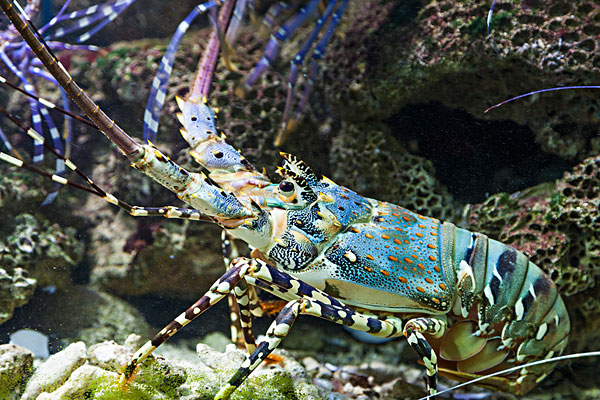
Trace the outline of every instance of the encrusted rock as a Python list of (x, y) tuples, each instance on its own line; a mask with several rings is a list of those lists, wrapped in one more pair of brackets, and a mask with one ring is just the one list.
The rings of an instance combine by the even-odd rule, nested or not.
[[(70, 276), (72, 269), (83, 258), (83, 245), (76, 237), (76, 230), (68, 224), (61, 225), (49, 219), (39, 208), (45, 192), (35, 185), (36, 180), (29, 176), (11, 172), (8, 176), (0, 176), (0, 213), (6, 217), (0, 227), (0, 324), (11, 318), (15, 308), (20, 307), (28, 302), (37, 286), (52, 286), (64, 288), (70, 285)], [(18, 211), (17, 205), (30, 208), (28, 212)]]
[(36, 399), (39, 394), (45, 391), (53, 391), (65, 383), (73, 371), (80, 367), (87, 360), (86, 347), (85, 343), (81, 342), (77, 342), (70, 345), (62, 351), (53, 355), (36, 369), (32, 376), (28, 381), (22, 397), (23, 400)]
[[(451, 0), (413, 1), (390, 3), (373, 0), (351, 4), (350, 11), (341, 28), (346, 33), (327, 50), (324, 72), (327, 89), (324, 93), (339, 114), (352, 121), (379, 120), (395, 115), (407, 104), (438, 102), (452, 108), (459, 107), (480, 118), (493, 119), (510, 119), (531, 127), (544, 150), (566, 158), (580, 159), (600, 152), (600, 140), (596, 134), (600, 125), (598, 97), (594, 90), (578, 90), (534, 96), (483, 114), (485, 108), (506, 99), (535, 90), (559, 86), (590, 84), (600, 78), (600, 59), (597, 54), (600, 9), (587, 0), (546, 4), (510, 0), (496, 4), (492, 19), (490, 36), (486, 32), (486, 19), (490, 6), (488, 1), (459, 2)], [(353, 7), (360, 10), (355, 17), (352, 13)]]
[[(139, 346), (140, 336), (132, 336), (127, 340), (128, 346), (123, 346), (111, 341), (97, 344), (86, 350), (83, 342), (79, 342), (52, 356), (36, 370), (28, 383), (22, 399), (32, 399), (55, 400), (68, 398), (115, 399), (133, 400), (142, 398), (163, 399), (208, 399), (213, 397), (221, 386), (225, 384), (245, 359), (244, 352), (230, 345), (223, 354), (204, 345), (199, 345), (201, 357), (190, 362), (169, 356), (152, 355), (141, 364), (125, 390), (118, 385), (120, 368), (128, 361), (134, 350), (128, 345)], [(303, 367), (287, 353), (277, 353), (284, 360), (279, 364), (259, 367), (231, 398), (233, 399), (248, 399), (315, 400), (323, 397), (308, 377)], [(14, 371), (24, 364), (13, 357), (7, 367)], [(27, 378), (26, 370), (14, 375), (11, 391), (23, 376)], [(0, 362), (2, 362), (4, 349), (0, 346)], [(29, 353), (29, 367), (33, 359)]]
[(332, 177), (337, 183), (350, 187), (362, 195), (395, 203), (419, 213), (446, 220), (457, 220), (460, 206), (448, 192), (447, 188), (435, 179), (435, 169), (432, 163), (424, 158), (412, 155), (390, 135), (385, 124), (363, 123), (361, 124), (346, 125), (341, 129), (344, 133), (337, 136), (332, 143), (330, 159), (335, 168)]
[(32, 372), (33, 368), (33, 353), (25, 348), (17, 345), (9, 344), (2, 344), (0, 347), (0, 398), (10, 400), (19, 398), (20, 391)]

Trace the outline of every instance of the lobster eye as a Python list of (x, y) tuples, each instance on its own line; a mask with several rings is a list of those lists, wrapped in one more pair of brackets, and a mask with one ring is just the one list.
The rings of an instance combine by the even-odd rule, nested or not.
[(294, 193), (295, 189), (294, 185), (292, 182), (284, 180), (284, 181), (280, 182), (278, 189), (279, 189), (280, 194), (286, 197), (290, 196)]

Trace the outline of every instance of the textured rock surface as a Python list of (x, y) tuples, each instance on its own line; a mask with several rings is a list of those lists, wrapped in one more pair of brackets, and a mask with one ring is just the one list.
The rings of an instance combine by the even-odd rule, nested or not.
[(39, 394), (45, 391), (53, 391), (62, 385), (69, 378), (70, 374), (82, 365), (86, 360), (86, 345), (82, 342), (78, 342), (70, 345), (62, 351), (53, 355), (36, 369), (31, 377), (28, 381), (22, 396), (22, 400), (36, 399)]
[(23, 347), (11, 344), (0, 345), (0, 398), (10, 400), (18, 398), (23, 386), (33, 369), (33, 355), (30, 351)]
[(15, 313), (15, 317), (0, 328), (0, 335), (5, 335), (19, 329), (32, 329), (49, 335), (52, 353), (76, 341), (84, 341), (89, 344), (110, 340), (124, 341), (131, 332), (145, 336), (151, 335), (152, 331), (141, 313), (130, 304), (115, 296), (87, 286), (73, 285), (67, 289), (60, 289), (53, 292), (45, 291), (38, 292), (27, 305)]
[(33, 294), (36, 286), (53, 286), (63, 288), (70, 286), (69, 276), (72, 270), (82, 258), (84, 246), (76, 237), (76, 230), (67, 223), (63, 225), (56, 219), (50, 219), (36, 208), (43, 199), (44, 191), (37, 188), (40, 182), (22, 173), (11, 173), (0, 176), (0, 212), (3, 216), (3, 222), (0, 226), (0, 324), (11, 318), (15, 308), (20, 307), (27, 303)]
[[(141, 342), (140, 336), (131, 335), (123, 346), (111, 341), (97, 344), (87, 349), (83, 342), (72, 344), (64, 350), (52, 356), (35, 370), (28, 382), (22, 399), (32, 399), (49, 400), (71, 398), (108, 399), (208, 399), (213, 397), (220, 386), (224, 384), (244, 359), (244, 353), (230, 346), (222, 353), (202, 344), (198, 344), (197, 355), (193, 364), (178, 357), (152, 356), (141, 365), (132, 381), (127, 384), (127, 391), (118, 387), (118, 372)], [(304, 368), (287, 353), (280, 353), (284, 360), (281, 364), (259, 369), (232, 397), (232, 399), (249, 399), (316, 400), (323, 396), (309, 380)], [(9, 365), (14, 368), (20, 364), (15, 361)]]
[(511, 119), (530, 126), (543, 150), (563, 156), (578, 159), (600, 153), (600, 141), (596, 134), (599, 124), (597, 95), (594, 90), (566, 91), (532, 97), (517, 104), (505, 106), (484, 115), (482, 111), (488, 106), (522, 93), (549, 87), (597, 82), (600, 73), (596, 51), (599, 9), (595, 3), (586, 0), (548, 3), (511, 1), (499, 3), (495, 9), (490, 36), (486, 35), (486, 18), (490, 5), (487, 1), (409, 1), (395, 4), (391, 9), (388, 2), (367, 1), (358, 6), (365, 18), (347, 19), (348, 33), (343, 40), (334, 41), (329, 52), (330, 58), (325, 72), (329, 90), (325, 93), (338, 112), (350, 120), (383, 119), (394, 115), (406, 104), (440, 102), (449, 107), (459, 107), (482, 119)]

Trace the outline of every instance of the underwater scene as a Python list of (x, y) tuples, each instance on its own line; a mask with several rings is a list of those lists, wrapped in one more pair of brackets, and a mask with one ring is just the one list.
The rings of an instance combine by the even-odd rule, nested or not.
[(0, 400), (125, 399), (343, 400), (348, 399), (600, 399), (600, 333), (600, 14), (600, 4), (593, 0), (401, 0), (220, 0), (171, 2), (152, 0), (0, 0), (0, 347)]

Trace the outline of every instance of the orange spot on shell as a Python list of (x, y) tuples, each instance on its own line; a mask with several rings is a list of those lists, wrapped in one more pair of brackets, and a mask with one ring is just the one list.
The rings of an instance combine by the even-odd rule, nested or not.
[(439, 304), (440, 302), (440, 300), (434, 297), (431, 298), (431, 299), (434, 303)]
[(387, 235), (384, 234), (380, 236), (384, 239), (388, 239), (391, 238)]
[(447, 288), (447, 287), (444, 283), (440, 283), (439, 286), (442, 290), (446, 290)]
[(399, 244), (403, 243), (398, 239), (394, 239), (394, 242), (398, 244)]
[(435, 271), (439, 273), (440, 272), (440, 268), (438, 266), (434, 266)]
[(415, 259), (416, 259), (419, 257), (415, 254), (410, 255)]
[(408, 240), (404, 240), (405, 245), (406, 244), (410, 244), (410, 242)]
[(359, 233), (360, 231), (358, 229), (354, 228), (350, 228), (349, 230), (354, 233)]
[(398, 279), (403, 283), (407, 283), (407, 279), (401, 276), (399, 276)]
[(398, 258), (394, 256), (388, 256), (388, 259), (392, 261), (398, 261)]
[(372, 272), (372, 268), (370, 267), (365, 266), (364, 269), (369, 272)]
[(416, 288), (419, 292), (424, 293), (425, 291), (425, 289), (421, 287), (416, 287)]
[(427, 244), (427, 247), (433, 249), (437, 248), (436, 247), (435, 245), (431, 244)]
[(425, 266), (423, 264), (419, 263), (417, 265), (420, 269), (425, 270)]
[(437, 234), (438, 233), (434, 232), (429, 233), (433, 236), (437, 236)]
[(374, 260), (374, 257), (368, 254), (365, 256), (365, 257), (370, 260)]
[(436, 258), (434, 256), (430, 255), (429, 258), (431, 261), (436, 261)]
[(405, 256), (404, 261), (410, 264), (414, 263), (413, 262), (412, 260), (407, 257), (406, 258)]
[(414, 233), (417, 235), (415, 236), (422, 237), (423, 237), (423, 234), (419, 232)]
[(429, 278), (425, 278), (426, 281), (431, 284), (433, 283), (433, 280)]
[(411, 221), (410, 217), (405, 216), (401, 217), (406, 221), (409, 222), (407, 221)]
[(367, 233), (366, 232), (365, 237), (366, 237), (370, 239), (374, 237), (371, 235), (372, 234)]
[(381, 273), (387, 277), (390, 275), (388, 271), (384, 270), (380, 270)]
[(426, 226), (422, 224), (418, 224), (419, 227), (422, 228), (426, 228)]

